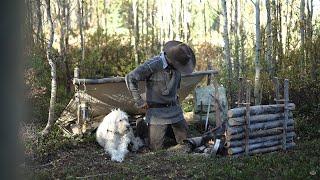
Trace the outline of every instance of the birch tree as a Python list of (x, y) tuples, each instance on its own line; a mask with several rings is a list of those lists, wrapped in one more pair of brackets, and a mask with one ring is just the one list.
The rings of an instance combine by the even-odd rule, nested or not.
[(238, 1), (235, 1), (235, 9), (234, 20), (235, 40), (235, 51), (234, 56), (235, 56), (234, 60), (235, 66), (234, 64), (235, 77), (238, 78), (239, 76), (239, 68), (240, 70), (239, 65), (240, 67), (239, 58), (240, 60), (239, 56), (240, 52), (239, 54), (239, 48), (240, 44), (239, 39), (239, 31), (238, 14)]
[(260, 73), (261, 69), (260, 60), (260, 53), (261, 49), (260, 34), (260, 0), (255, 0), (254, 4), (255, 8), (256, 16), (256, 22), (255, 20), (256, 26), (256, 30), (255, 55), (255, 78), (254, 89), (254, 93), (255, 105), (257, 105), (261, 104), (261, 90)]
[(85, 58), (85, 52), (84, 35), (83, 31), (84, 29), (84, 4), (83, 0), (77, 0), (78, 11), (77, 15), (78, 20), (78, 24), (80, 33), (80, 37), (81, 51), (81, 62), (83, 62)]
[(304, 73), (305, 71), (305, 65), (304, 67), (305, 61), (305, 0), (301, 0), (300, 3), (300, 40), (301, 42), (300, 47), (301, 45), (300, 63), (301, 73)]
[(139, 27), (138, 10), (138, 4), (137, 0), (133, 0), (132, 3), (133, 17), (134, 15), (133, 19), (134, 17), (133, 30), (134, 45), (134, 49), (135, 65), (138, 66), (139, 64), (138, 50), (139, 36)]
[(108, 13), (107, 15), (108, 11), (108, 6), (107, 8), (108, 4), (108, 0), (104, 0), (104, 12), (103, 10), (104, 16), (104, 31), (106, 39), (107, 42), (108, 30), (107, 32), (108, 22), (108, 18), (107, 20), (108, 16)]
[(43, 32), (42, 19), (41, 4), (41, 0), (36, 0), (36, 5), (37, 9), (36, 7), (37, 14), (36, 12), (37, 16), (38, 23), (37, 26), (37, 30), (36, 34), (37, 32), (36, 38), (37, 36), (37, 43), (38, 43), (42, 44), (43, 38)]
[(68, 34), (69, 29), (68, 27), (70, 18), (68, 14), (68, 4), (67, 0), (59, 0), (57, 1), (59, 13), (58, 16), (60, 24), (60, 54), (63, 64), (65, 71), (65, 75), (66, 79), (65, 83), (66, 87), (66, 93), (70, 93), (71, 91), (71, 78), (69, 65), (67, 61), (67, 50), (68, 40), (69, 32)]
[[(240, 49), (241, 47), (240, 54), (240, 58), (239, 56), (240, 60), (239, 60), (240, 62), (240, 72), (241, 76), (245, 76), (246, 69), (245, 54), (245, 49), (246, 33), (244, 27), (243, 17), (243, 13), (241, 13), (240, 18), (239, 33), (240, 31)], [(244, 4), (240, 3), (240, 10), (243, 5)]]
[(277, 10), (277, 22), (278, 22), (277, 24), (278, 28), (277, 26), (278, 32), (277, 30), (278, 41), (277, 45), (278, 51), (277, 50), (278, 56), (278, 65), (279, 63), (282, 67), (280, 68), (283, 68), (283, 53), (282, 32), (282, 5), (281, 1), (278, 1)]
[(271, 11), (270, 4), (270, 0), (266, 0), (267, 19), (266, 36), (267, 34), (267, 49), (266, 56), (267, 70), (269, 74), (269, 77), (272, 78), (274, 76), (272, 64), (272, 36), (271, 31), (272, 33), (271, 24), (271, 14), (270, 9)]
[[(227, 11), (226, 2), (225, 0), (221, 0), (222, 8), (223, 14), (222, 12), (224, 19), (224, 27), (223, 25), (224, 31), (223, 35), (224, 43), (224, 48), (225, 64), (226, 64), (225, 66), (227, 70), (228, 82), (228, 86), (229, 91), (231, 88), (232, 74), (232, 69), (230, 53), (229, 43), (228, 26), (228, 20)], [(229, 92), (229, 96), (230, 98), (230, 94), (233, 94)]]
[(42, 132), (40, 133), (43, 135), (47, 135), (50, 131), (55, 122), (55, 118), (54, 115), (55, 111), (56, 95), (57, 86), (56, 79), (56, 65), (53, 59), (51, 54), (52, 46), (54, 38), (54, 27), (51, 15), (51, 9), (50, 0), (46, 0), (46, 8), (47, 16), (50, 27), (50, 35), (47, 46), (46, 52), (46, 56), (49, 64), (51, 68), (51, 93), (49, 110), (48, 121), (46, 126)]
[(278, 30), (277, 19), (277, 15), (276, 0), (272, 0), (271, 3), (271, 8), (272, 14), (271, 18), (272, 18), (271, 22), (272, 34), (272, 57), (272, 63), (274, 66), (273, 68), (274, 72), (277, 72), (278, 68), (277, 61), (278, 63), (278, 58), (277, 54), (278, 50), (278, 38), (277, 34)]

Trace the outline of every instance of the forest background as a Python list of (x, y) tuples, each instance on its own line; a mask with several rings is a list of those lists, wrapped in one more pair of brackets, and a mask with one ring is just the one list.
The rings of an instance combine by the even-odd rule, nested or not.
[(254, 83), (254, 104), (273, 102), (273, 96), (272, 77), (286, 78), (290, 79), (290, 97), (302, 113), (319, 111), (319, 52), (316, 48), (320, 46), (319, 1), (307, 0), (291, 0), (283, 1), (277, 0), (255, 1), (246, 0), (234, 1), (183, 0), (178, 1), (150, 0), (115, 1), (109, 0), (58, 0), (54, 1), (32, 0), (27, 0), (26, 37), (28, 45), (25, 52), (28, 58), (25, 70), (26, 91), (29, 103), (33, 104), (31, 112), (33, 119), (41, 122), (46, 121), (51, 97), (51, 71), (54, 64), (56, 87), (56, 109), (55, 113), (57, 118), (72, 93), (71, 85), (74, 67), (78, 66), (81, 71), (81, 77), (92, 78), (99, 78), (111, 76), (123, 76), (145, 60), (160, 53), (164, 42), (174, 39), (188, 43), (195, 50), (197, 61), (196, 71), (206, 70), (210, 64), (221, 73), (217, 80), (227, 87), (231, 108), (235, 104), (239, 77), (245, 77)]

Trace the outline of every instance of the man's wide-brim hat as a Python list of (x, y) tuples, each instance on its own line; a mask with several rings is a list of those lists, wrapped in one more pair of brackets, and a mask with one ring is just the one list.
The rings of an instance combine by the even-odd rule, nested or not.
[(173, 67), (179, 71), (183, 74), (188, 74), (192, 73), (195, 67), (196, 63), (195, 55), (192, 49), (186, 44), (182, 42), (172, 40), (174, 41), (169, 41), (165, 43), (163, 50), (166, 56), (166, 57)]

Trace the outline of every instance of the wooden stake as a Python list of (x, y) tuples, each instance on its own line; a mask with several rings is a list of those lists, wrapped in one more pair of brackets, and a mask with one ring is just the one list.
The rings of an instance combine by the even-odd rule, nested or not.
[(249, 135), (250, 119), (250, 100), (251, 92), (250, 81), (247, 81), (247, 85), (246, 100), (246, 114), (245, 118), (246, 122), (245, 131), (245, 152), (247, 156), (249, 153), (249, 137), (250, 133)]
[(284, 101), (285, 99), (284, 103), (285, 107), (284, 108), (284, 114), (285, 116), (283, 124), (283, 149), (286, 150), (286, 144), (287, 128), (287, 124), (289, 112), (288, 108), (289, 100), (289, 81), (290, 80), (286, 79), (284, 81)]
[(238, 96), (237, 107), (243, 106), (242, 102), (243, 104), (243, 96), (244, 92), (242, 91), (244, 91), (243, 87), (243, 83), (244, 79), (243, 77), (239, 77), (239, 85)]
[(279, 89), (279, 81), (278, 77), (274, 77), (273, 79), (275, 90), (275, 98), (276, 104), (277, 104), (281, 103), (279, 102), (280, 98)]
[(216, 119), (216, 127), (220, 127), (222, 125), (221, 112), (220, 108), (220, 104), (219, 99), (220, 101), (219, 93), (219, 89), (218, 84), (214, 79), (213, 83), (215, 90), (215, 96), (214, 100), (215, 104), (213, 105), (215, 105)]

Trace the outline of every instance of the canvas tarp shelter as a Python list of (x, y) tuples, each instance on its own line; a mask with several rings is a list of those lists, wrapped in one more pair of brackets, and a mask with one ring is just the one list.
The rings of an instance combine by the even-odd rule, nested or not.
[[(139, 110), (134, 106), (134, 102), (130, 93), (127, 88), (123, 77), (113, 77), (115, 78), (92, 79), (74, 79), (74, 84), (80, 87), (82, 90), (77, 90), (73, 97), (68, 104), (57, 121), (57, 125), (64, 131), (66, 135), (71, 136), (78, 134), (92, 132), (99, 124), (104, 116), (109, 113), (112, 109), (119, 108), (131, 115), (145, 114), (144, 112)], [(192, 91), (201, 80), (208, 75), (217, 73), (217, 71), (212, 70), (206, 71), (195, 72), (189, 75), (182, 76), (182, 79), (179, 92), (178, 92), (180, 101), (184, 100), (188, 94)], [(89, 111), (89, 118), (81, 122), (83, 114), (79, 109), (79, 105), (86, 103)], [(139, 82), (140, 92), (143, 94), (145, 90), (145, 82)]]

